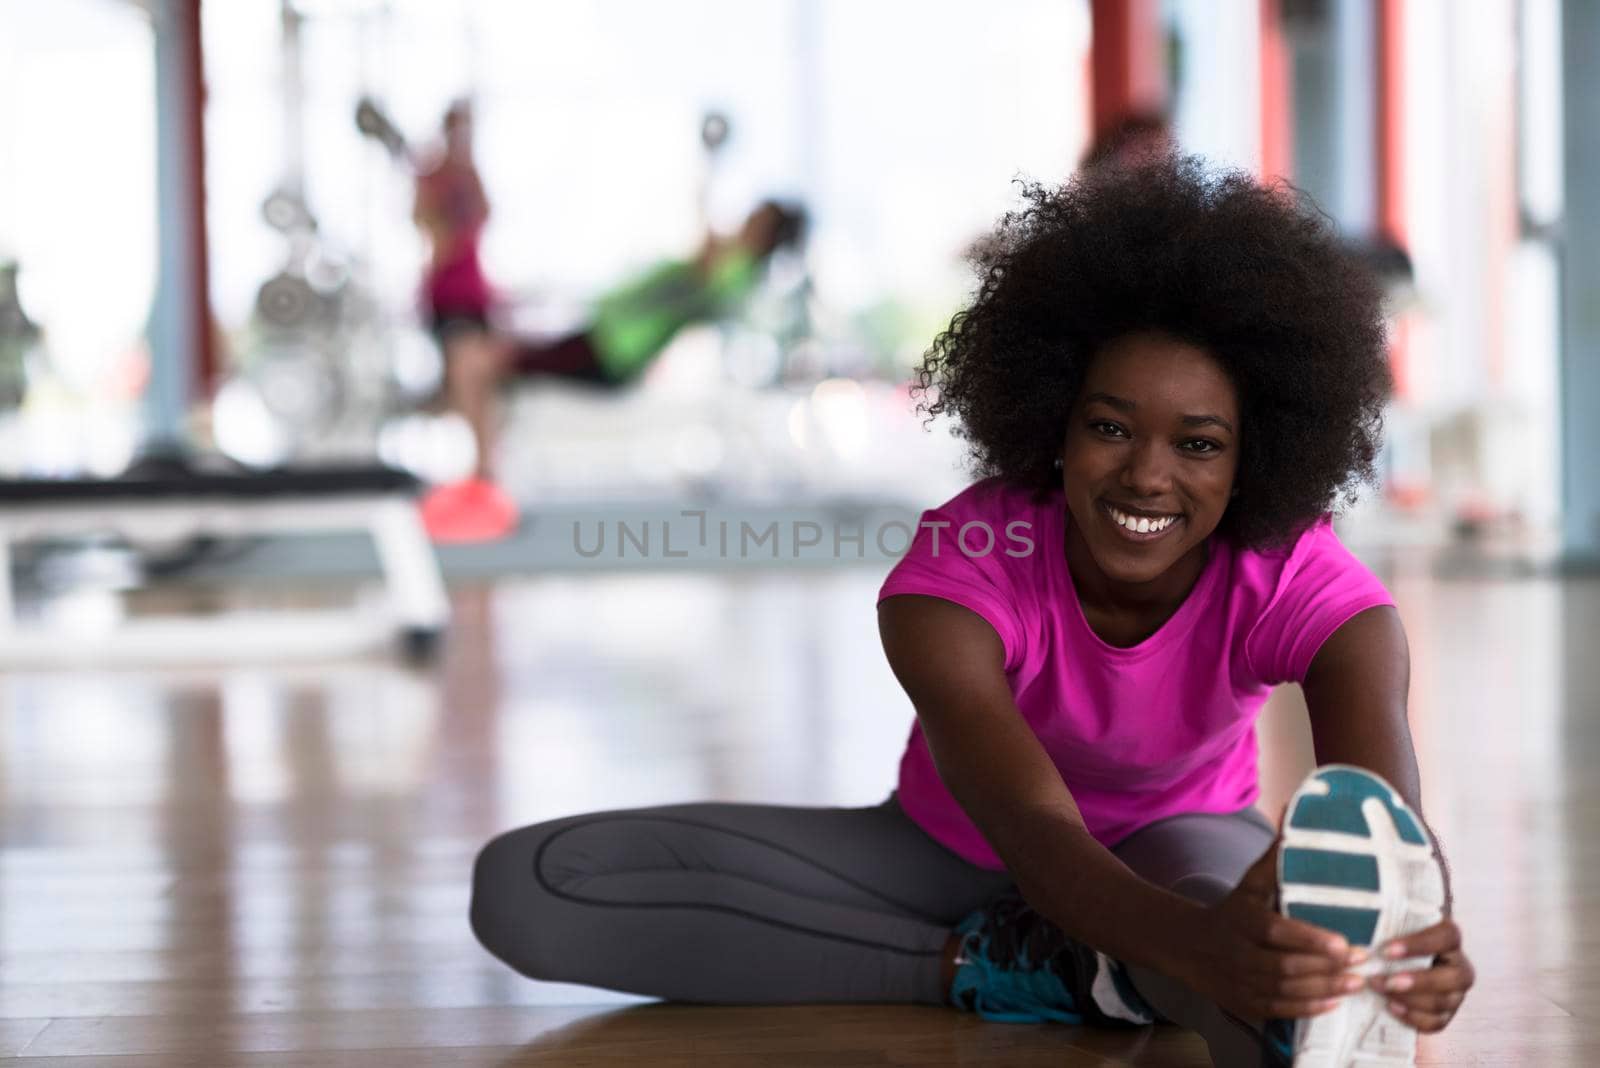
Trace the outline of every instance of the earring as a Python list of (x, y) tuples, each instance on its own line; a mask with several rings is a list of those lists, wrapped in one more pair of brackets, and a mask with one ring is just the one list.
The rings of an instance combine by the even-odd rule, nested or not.
[(1064, 465), (1062, 457), (1056, 457), (1053, 462), (1053, 468), (1058, 472), (1062, 470)]

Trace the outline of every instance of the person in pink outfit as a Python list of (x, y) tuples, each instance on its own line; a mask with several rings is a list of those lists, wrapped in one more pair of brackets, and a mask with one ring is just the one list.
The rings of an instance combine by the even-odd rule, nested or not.
[(434, 489), (422, 500), (423, 519), (431, 535), (438, 541), (475, 541), (500, 537), (514, 529), (518, 516), (513, 502), (494, 482), (492, 443), (484, 430), (488, 415), (470, 409), (481, 397), (460, 387), (461, 368), (492, 358), (506, 346), (492, 326), (495, 294), (481, 264), (480, 243), (491, 210), (473, 154), (473, 116), (469, 102), (453, 102), (442, 120), (442, 145), (435, 157), (420, 164), (416, 175), (413, 220), (428, 241), (429, 253), (420, 291), (424, 316), (444, 358), (447, 399), (474, 430), (476, 458), (470, 478)]

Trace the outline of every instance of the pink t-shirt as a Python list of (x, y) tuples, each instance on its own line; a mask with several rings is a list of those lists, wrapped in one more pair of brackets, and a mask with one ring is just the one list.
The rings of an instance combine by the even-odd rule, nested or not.
[(433, 220), (435, 249), (422, 283), (425, 310), (436, 316), (461, 315), (487, 315), (494, 302), (494, 293), (481, 265), (479, 247), (488, 212), (477, 173), (470, 164), (446, 161), (417, 177), (416, 195), (418, 211)]
[[(991, 478), (974, 484), (944, 505), (924, 513), (913, 543), (882, 585), (878, 600), (901, 594), (930, 595), (962, 605), (988, 620), (1004, 643), (1006, 672), (1018, 709), (1050, 755), (1096, 840), (1110, 846), (1143, 826), (1180, 813), (1229, 813), (1249, 806), (1258, 796), (1254, 721), (1273, 684), (1302, 681), (1318, 648), (1341, 624), (1367, 608), (1394, 603), (1382, 584), (1339, 542), (1326, 516), (1287, 547), (1269, 551), (1240, 549), (1215, 537), (1204, 570), (1180, 608), (1155, 634), (1128, 649), (1107, 645), (1086, 623), (1064, 555), (1066, 509), (1059, 491), (1035, 504), (1031, 492)], [(919, 725), (914, 724), (900, 765), (898, 799), (906, 813), (938, 841), (977, 865), (1000, 870), (1004, 865), (940, 780)]]

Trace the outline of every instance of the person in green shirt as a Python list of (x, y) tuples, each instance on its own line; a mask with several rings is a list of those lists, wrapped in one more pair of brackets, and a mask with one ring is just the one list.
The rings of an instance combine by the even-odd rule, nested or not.
[(635, 381), (686, 326), (733, 315), (756, 285), (765, 262), (776, 250), (799, 243), (806, 219), (799, 208), (768, 200), (755, 208), (733, 236), (710, 235), (691, 259), (661, 261), (599, 298), (590, 323), (582, 330), (552, 343), (519, 346), (508, 362), (508, 373), (521, 376), (553, 375), (578, 378), (616, 387)]
[(601, 296), (588, 323), (577, 332), (552, 340), (529, 343), (485, 333), (452, 348), (445, 368), (448, 405), (469, 423), (478, 449), (472, 478), (434, 490), (423, 501), (423, 521), (437, 541), (474, 541), (502, 536), (515, 526), (515, 512), (493, 481), (497, 388), (508, 378), (565, 378), (617, 389), (635, 382), (685, 327), (734, 315), (754, 288), (768, 259), (780, 249), (801, 244), (807, 217), (800, 206), (769, 200), (758, 205), (731, 236), (710, 235), (691, 258), (662, 261)]

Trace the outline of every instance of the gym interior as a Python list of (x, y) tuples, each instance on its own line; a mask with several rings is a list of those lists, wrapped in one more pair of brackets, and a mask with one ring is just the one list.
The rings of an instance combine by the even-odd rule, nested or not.
[[(970, 440), (924, 409), (923, 355), (976, 293), (994, 229), (1030, 184), (1064, 184), (1117, 132), (1156, 130), (1181, 152), (1299, 193), (1382, 285), (1391, 386), (1373, 480), (1334, 512), (1337, 536), (1392, 594), (1410, 649), (1408, 716), (1426, 815), (1444, 850), (1476, 985), (1447, 1029), (1419, 1037), (1415, 1064), (1600, 1064), (1600, 922), (1600, 776), (1600, 316), (1600, 7), (1589, 0), (880, 0), (565, 0), (0, 0), (0, 1058), (22, 1066), (653, 1065), (1210, 1065), (1206, 1042), (1185, 1028), (1015, 1024), (921, 1003), (702, 1004), (519, 974), (481, 946), (468, 919), (478, 851), (503, 831), (587, 813), (701, 802), (852, 808), (884, 802), (917, 712), (885, 657), (876, 597), (925, 513), (974, 482)], [(1316, 757), (1302, 688), (1276, 687), (1257, 721), (1261, 813), (1275, 822)], [(710, 287), (662, 313), (648, 279), (715, 260)], [(607, 340), (665, 316), (671, 324), (634, 348)]]

